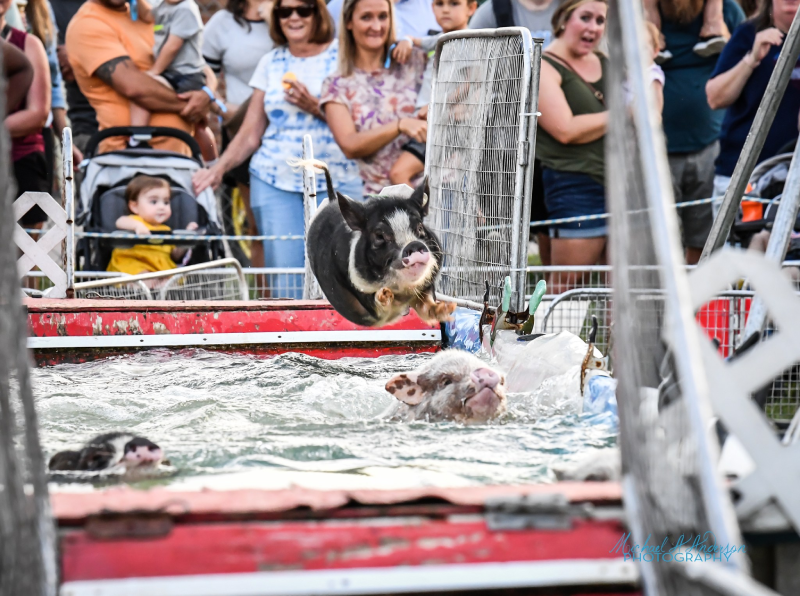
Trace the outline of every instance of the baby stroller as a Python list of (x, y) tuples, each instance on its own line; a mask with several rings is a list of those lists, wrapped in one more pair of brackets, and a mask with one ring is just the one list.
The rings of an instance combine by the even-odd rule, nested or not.
[[(734, 241), (738, 241), (743, 247), (748, 247), (753, 237), (764, 230), (771, 231), (781, 199), (786, 179), (793, 155), (793, 146), (786, 146), (779, 154), (760, 163), (754, 170), (749, 182), (750, 190), (744, 198), (736, 221), (733, 227), (732, 234)], [(786, 260), (795, 261), (800, 259), (800, 214), (794, 223), (794, 231), (787, 251)], [(750, 196), (769, 200), (769, 203), (753, 203), (748, 205), (747, 200)]]
[[(79, 165), (83, 175), (75, 223), (83, 225), (86, 232), (119, 233), (120, 237), (129, 233), (116, 230), (116, 222), (119, 217), (128, 214), (124, 196), (126, 186), (136, 175), (143, 174), (169, 180), (172, 192), (171, 206), (172, 214), (167, 224), (175, 235), (185, 235), (186, 239), (167, 240), (170, 245), (187, 246), (192, 248), (189, 264), (207, 262), (224, 256), (224, 246), (220, 240), (199, 240), (197, 236), (222, 234), (214, 193), (210, 188), (195, 196), (192, 184), (192, 174), (202, 167), (200, 148), (191, 136), (181, 130), (159, 127), (114, 127), (99, 132), (91, 138), (86, 148), (84, 161)], [(77, 247), (78, 259), (83, 259), (83, 270), (105, 271), (114, 248), (146, 243), (147, 239), (99, 238), (82, 238)], [(96, 155), (97, 148), (103, 140), (116, 136), (132, 137), (145, 142), (157, 137), (168, 137), (179, 139), (191, 149), (192, 158), (174, 152), (136, 147)], [(191, 222), (196, 222), (200, 229), (190, 233), (184, 229)], [(151, 242), (159, 244), (164, 242), (154, 233)]]

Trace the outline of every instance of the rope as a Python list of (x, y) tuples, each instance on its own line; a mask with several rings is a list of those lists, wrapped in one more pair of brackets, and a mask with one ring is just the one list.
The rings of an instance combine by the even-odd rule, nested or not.
[[(229, 241), (279, 241), (302, 240), (306, 238), (302, 235), (181, 235), (157, 234), (158, 238), (166, 240), (180, 240), (195, 239), (202, 241), (222, 240)], [(530, 222), (530, 227), (551, 226), (561, 224), (582, 222), (610, 218), (610, 213), (597, 214), (554, 219), (549, 219)], [(93, 232), (75, 231), (76, 238), (121, 239), (131, 240), (152, 238), (155, 236), (141, 236), (131, 233), (124, 234), (119, 232), (110, 233), (106, 232)], [(680, 203), (676, 205), (677, 209), (708, 204), (721, 198), (706, 198), (697, 200)], [(44, 234), (48, 230), (25, 229), (25, 232), (33, 236)], [(773, 200), (753, 197), (746, 197), (746, 200), (769, 204)], [(479, 230), (491, 230), (511, 227), (507, 226), (481, 226)]]
[[(530, 227), (550, 226), (559, 224), (598, 220), (611, 217), (611, 213), (604, 213), (602, 214), (597, 214), (571, 217), (567, 218), (551, 219), (530, 222)], [(717, 201), (721, 201), (722, 197), (708, 198), (684, 202), (676, 204), (677, 209), (708, 204)], [(754, 197), (744, 197), (747, 200), (766, 204), (772, 202), (772, 199), (766, 199)]]

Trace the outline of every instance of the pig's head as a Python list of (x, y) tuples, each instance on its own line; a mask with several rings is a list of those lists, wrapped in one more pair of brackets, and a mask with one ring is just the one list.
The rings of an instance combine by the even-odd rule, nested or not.
[(441, 250), (437, 237), (422, 223), (429, 210), (429, 191), (427, 178), (408, 196), (401, 192), (384, 192), (381, 196), (359, 203), (337, 192), (338, 205), (346, 224), (354, 232), (349, 257), (349, 276), (355, 287), (365, 293), (374, 293), (384, 286), (400, 293), (425, 288), (433, 281), (441, 261)]
[(141, 437), (135, 437), (125, 444), (122, 457), (122, 462), (129, 468), (144, 466), (156, 466), (163, 460), (164, 454), (162, 450), (159, 446), (145, 438)]
[(408, 407), (408, 420), (452, 420), (466, 424), (486, 422), (504, 413), (506, 409), (506, 392), (504, 376), (471, 354), (457, 350), (447, 350), (439, 353), (417, 370), (396, 375), (386, 385), (386, 390)]

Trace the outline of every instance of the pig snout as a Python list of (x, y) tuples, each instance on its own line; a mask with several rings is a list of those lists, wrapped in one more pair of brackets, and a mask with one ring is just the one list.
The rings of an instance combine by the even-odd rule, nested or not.
[(414, 241), (405, 246), (402, 252), (402, 263), (404, 267), (410, 267), (416, 265), (424, 265), (430, 260), (431, 256), (427, 245), (420, 241)]
[(492, 369), (486, 368), (478, 368), (470, 373), (470, 379), (475, 386), (475, 393), (464, 402), (469, 420), (477, 422), (490, 420), (505, 411), (505, 396), (500, 375)]
[(126, 462), (138, 465), (143, 465), (158, 464), (162, 460), (164, 455), (162, 449), (154, 445), (149, 446), (138, 446), (130, 450), (126, 453), (124, 458)]
[(494, 371), (488, 368), (481, 368), (474, 371), (470, 374), (470, 378), (476, 386), (478, 391), (479, 391), (485, 388), (492, 389), (497, 386), (500, 381), (499, 375)]

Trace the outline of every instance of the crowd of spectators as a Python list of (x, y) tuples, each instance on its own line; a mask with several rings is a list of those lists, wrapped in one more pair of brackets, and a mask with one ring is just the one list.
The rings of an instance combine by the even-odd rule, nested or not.
[[(14, 173), (19, 191), (55, 192), (53, 174), (60, 133), (68, 121), (72, 127), (76, 161), (97, 129), (145, 123), (184, 130), (207, 142), (206, 166), (194, 176), (195, 191), (227, 182), (243, 197), (251, 233), (295, 236), (303, 233), (302, 179), (285, 162), (298, 154), (303, 135), (311, 136), (317, 157), (327, 162), (341, 192), (359, 200), (399, 181), (412, 184), (420, 179), (424, 161), (433, 48), (440, 33), (467, 28), (524, 26), (544, 40), (532, 220), (557, 219), (606, 213), (604, 143), (608, 119), (605, 96), (608, 62), (604, 52), (607, 0), (339, 0), (231, 0), (204, 24), (194, 0), (165, 0), (152, 11), (147, 0), (137, 0), (134, 10), (123, 0), (0, 0), (2, 39), (25, 55), (29, 68), (13, 70), (6, 62), (7, 75), (31, 77), (24, 98), (10, 102), (6, 124), (11, 136)], [(644, 0), (655, 64), (649, 70), (661, 109), (677, 204), (723, 195), (798, 5), (798, 0), (766, 0), (759, 6), (734, 0)], [(544, 265), (594, 265), (606, 260), (607, 220), (598, 218), (533, 229)], [(797, 138), (800, 91), (793, 77), (759, 159), (774, 156)], [(710, 230), (715, 206), (706, 203), (678, 209), (688, 263), (696, 262)], [(254, 246), (253, 265), (292, 268), (303, 264), (303, 247), (299, 242), (279, 241)], [(185, 153), (188, 148), (174, 139), (155, 139), (152, 146)], [(109, 137), (100, 150), (121, 149), (136, 141)], [(46, 214), (31, 210), (22, 224), (40, 227)], [(317, 196), (325, 199), (326, 187), (320, 175)], [(222, 139), (219, 159), (214, 139)]]

